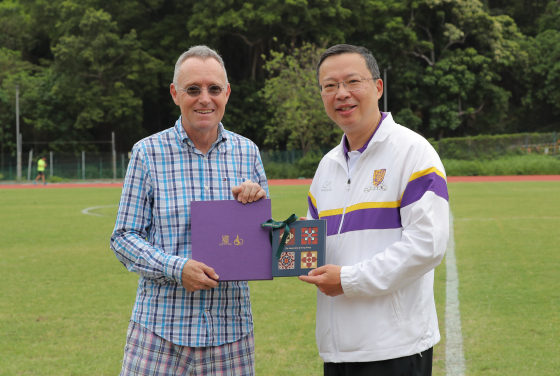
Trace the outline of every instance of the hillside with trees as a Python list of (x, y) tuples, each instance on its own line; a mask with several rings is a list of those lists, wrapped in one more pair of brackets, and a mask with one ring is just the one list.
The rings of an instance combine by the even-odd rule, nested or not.
[[(324, 113), (314, 76), (317, 55), (326, 47), (339, 43), (363, 45), (374, 52), (382, 72), (387, 72), (388, 108), (400, 123), (429, 138), (440, 139), (460, 136), (530, 132), (551, 132), (560, 128), (560, 1), (556, 0), (257, 0), (217, 0), (212, 2), (188, 0), (1, 0), (0, 5), (0, 154), (13, 154), (15, 150), (15, 86), (19, 84), (22, 139), (36, 143), (35, 150), (74, 151), (72, 144), (39, 144), (46, 141), (84, 141), (109, 140), (115, 131), (118, 151), (127, 151), (141, 138), (172, 126), (180, 113), (170, 98), (169, 87), (177, 57), (192, 45), (205, 44), (218, 50), (224, 59), (232, 87), (232, 93), (223, 122), (227, 128), (252, 139), (263, 149), (308, 151), (327, 148), (339, 141), (340, 133)], [(94, 152), (99, 145), (92, 143), (85, 148)]]

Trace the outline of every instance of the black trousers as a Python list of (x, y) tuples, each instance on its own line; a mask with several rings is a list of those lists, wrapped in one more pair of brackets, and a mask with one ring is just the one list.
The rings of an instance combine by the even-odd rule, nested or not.
[(421, 353), (405, 357), (380, 361), (370, 362), (336, 363), (324, 363), (324, 376), (432, 376), (433, 347)]

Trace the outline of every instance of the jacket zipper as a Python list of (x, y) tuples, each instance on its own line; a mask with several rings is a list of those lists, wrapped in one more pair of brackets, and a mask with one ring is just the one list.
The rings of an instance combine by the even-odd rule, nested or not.
[[(346, 212), (346, 209), (349, 192), (350, 189), (351, 179), (349, 172), (348, 171), (347, 189), (345, 195), (342, 215), (340, 224), (338, 230), (337, 234), (336, 247), (335, 246), (336, 251), (335, 258), (333, 264), (337, 265), (338, 261), (339, 245), (340, 238), (340, 234)], [(334, 298), (331, 298), (331, 329), (333, 345), (335, 352), (335, 361), (338, 361), (339, 357), (339, 353), (337, 344), (335, 336), (334, 313)]]

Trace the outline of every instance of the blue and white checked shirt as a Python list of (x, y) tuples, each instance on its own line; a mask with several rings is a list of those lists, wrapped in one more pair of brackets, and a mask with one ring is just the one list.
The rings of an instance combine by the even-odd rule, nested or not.
[(252, 141), (226, 130), (219, 123), (218, 138), (206, 155), (197, 150), (183, 128), (180, 117), (174, 127), (141, 140), (134, 146), (123, 189), (115, 228), (111, 238), (111, 246), (117, 257), (129, 270), (140, 275), (136, 301), (131, 319), (174, 344), (192, 347), (216, 346), (236, 341), (251, 332), (253, 328), (248, 282), (220, 282), (217, 288), (190, 293), (181, 285), (182, 268), (191, 256), (191, 231), (190, 202), (194, 200), (225, 200), (234, 199), (230, 189), (248, 179), (258, 183), (268, 193), (268, 187), (258, 148)]

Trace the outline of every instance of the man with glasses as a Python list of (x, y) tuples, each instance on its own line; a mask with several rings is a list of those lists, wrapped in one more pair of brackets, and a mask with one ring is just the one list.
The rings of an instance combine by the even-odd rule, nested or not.
[(257, 146), (248, 139), (224, 129), (221, 122), (231, 90), (222, 59), (215, 51), (205, 46), (196, 46), (181, 55), (176, 64), (170, 91), (175, 104), (180, 107), (181, 115), (173, 127), (140, 141), (134, 146), (121, 198), (116, 224), (111, 240), (111, 246), (117, 257), (129, 270), (140, 275), (136, 301), (129, 326), (121, 375), (232, 375), (241, 376), (254, 374), (254, 345), (252, 316), (247, 282), (219, 282), (219, 277), (211, 267), (191, 259), (191, 228), (190, 201), (235, 199), (246, 204), (267, 197), (267, 182)]
[(394, 121), (390, 113), (381, 113), (377, 104), (383, 93), (383, 85), (375, 59), (367, 48), (336, 44), (321, 55), (317, 68), (317, 81), (327, 115), (345, 132), (341, 143), (323, 158), (314, 177), (308, 197), (308, 217), (327, 219), (327, 264), (299, 278), (318, 287), (317, 302), (316, 337), (320, 355), (324, 361), (324, 374), (328, 376), (402, 375), (431, 376), (433, 347), (440, 339), (433, 292), (434, 268), (441, 262), (447, 245), (449, 226), (448, 195), (444, 168), (436, 152), (424, 138)]

